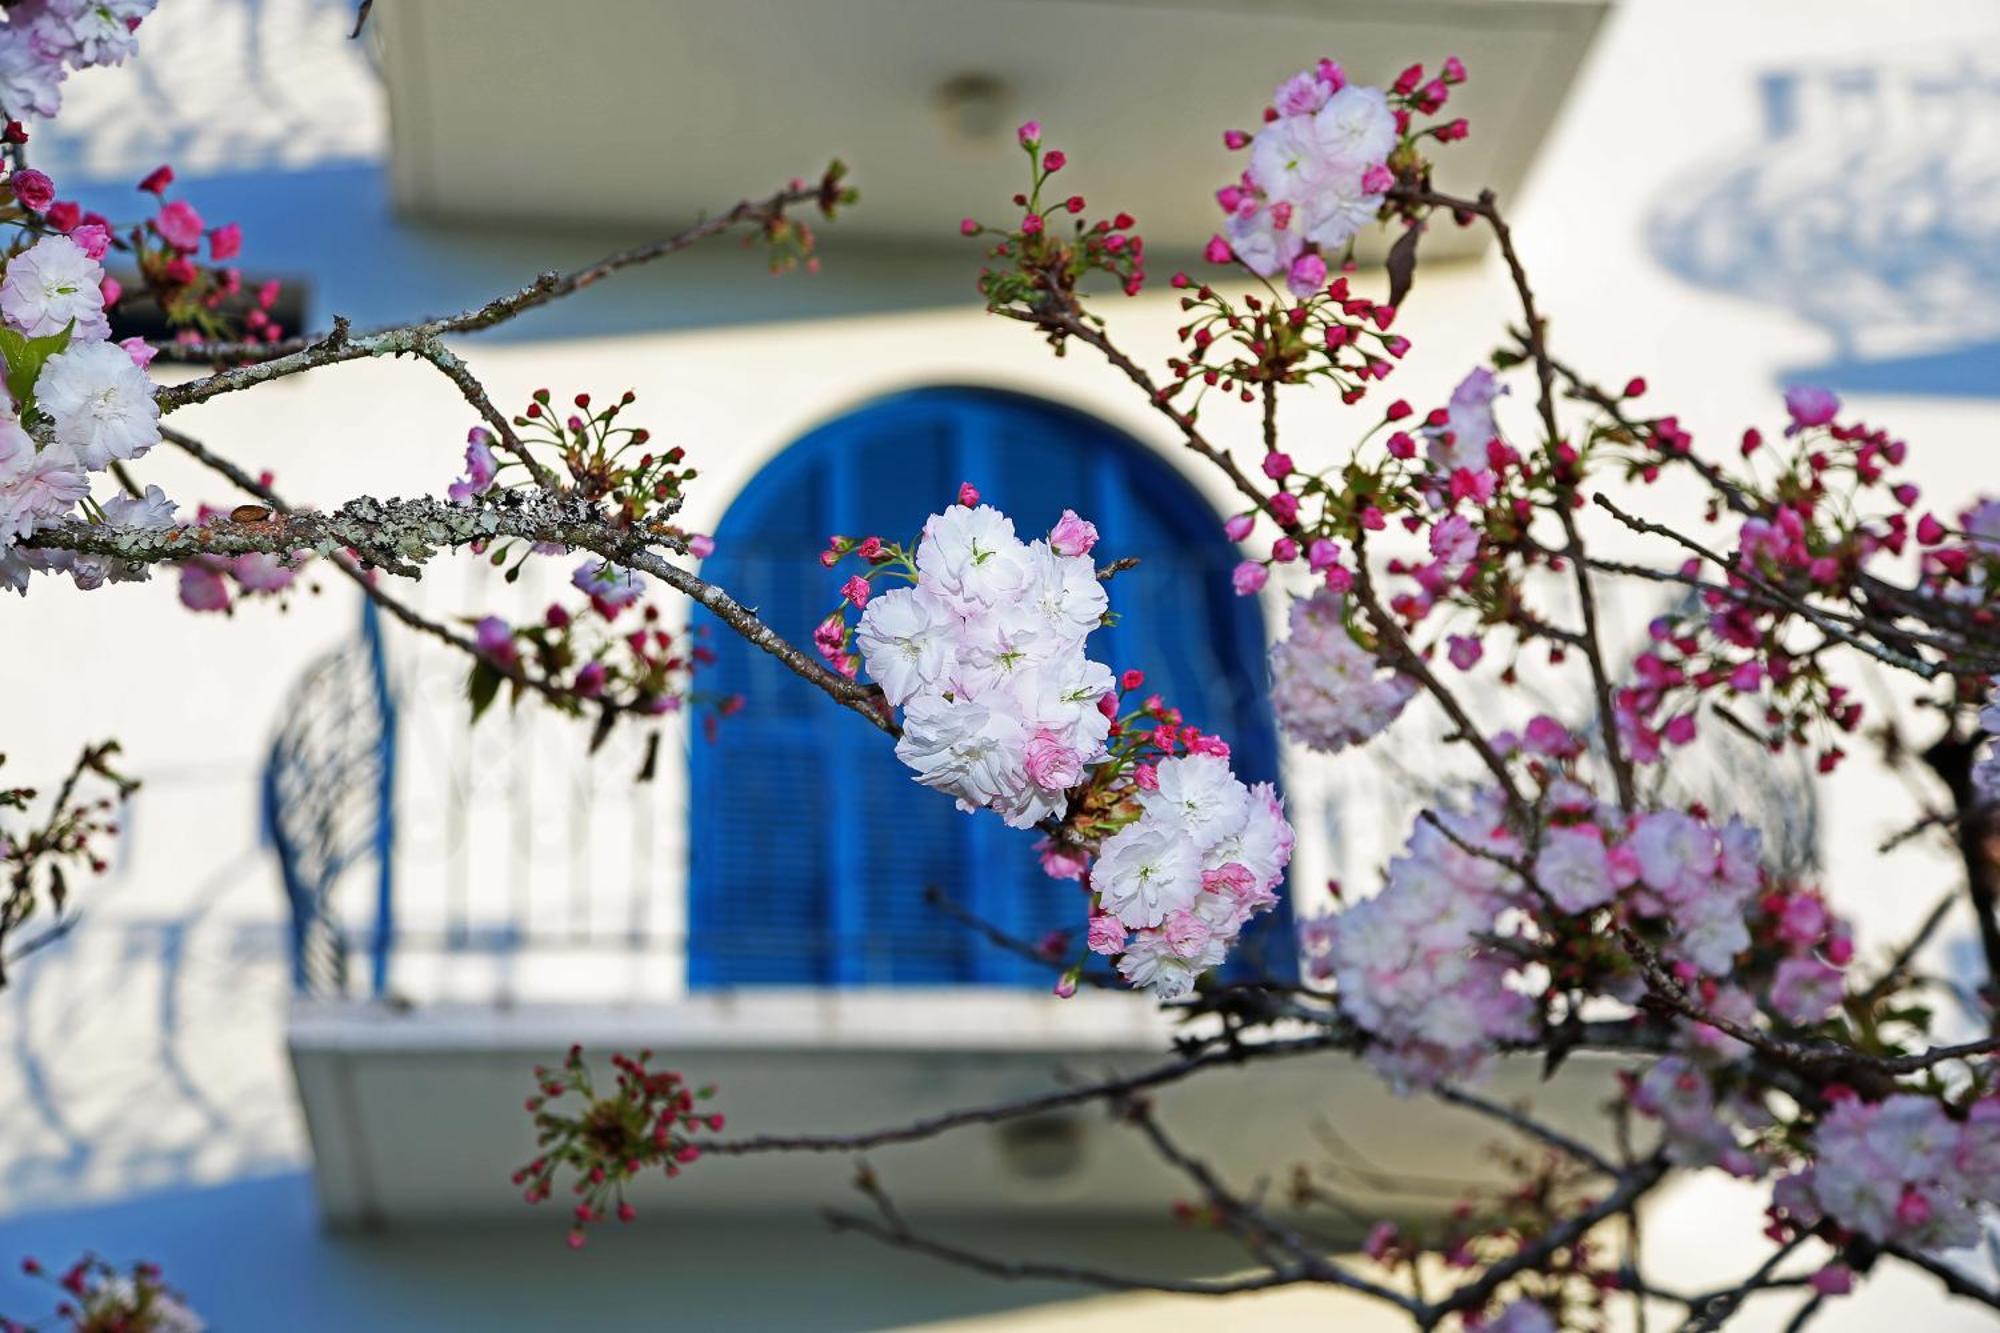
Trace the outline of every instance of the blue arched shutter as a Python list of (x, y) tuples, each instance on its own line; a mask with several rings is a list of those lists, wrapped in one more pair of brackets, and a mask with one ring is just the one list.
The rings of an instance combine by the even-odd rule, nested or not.
[[(688, 980), (695, 989), (737, 985), (1048, 985), (1050, 971), (989, 944), (926, 905), (923, 891), (934, 884), (999, 928), (1028, 940), (1081, 923), (1080, 891), (1041, 875), (1029, 833), (958, 812), (950, 799), (914, 784), (881, 735), (697, 610), (695, 622), (718, 658), (699, 683), (704, 691), (744, 694), (746, 708), (692, 750)], [(1182, 478), (1138, 444), (1100, 422), (1038, 400), (982, 389), (922, 389), (882, 400), (813, 431), (762, 470), (723, 518), (705, 572), (795, 642), (808, 643), (812, 627), (837, 598), (836, 581), (816, 564), (829, 533), (908, 538), (969, 479), (1029, 537), (1047, 529), (1068, 505), (1099, 525), (1104, 551), (1141, 557), (1110, 589), (1120, 622), (1091, 636), (1091, 655), (1118, 670), (1134, 666), (1191, 721), (1227, 737), (1244, 781), (1276, 780), (1278, 755), (1265, 700), (1264, 633), (1256, 602), (1232, 595), (1228, 574), (1237, 557), (1212, 511)], [(1275, 975), (1296, 975), (1289, 914), (1281, 908), (1244, 944)]]

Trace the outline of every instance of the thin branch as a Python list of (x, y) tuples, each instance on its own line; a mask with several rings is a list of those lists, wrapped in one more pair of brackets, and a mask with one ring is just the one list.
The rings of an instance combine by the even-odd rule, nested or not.
[(835, 1230), (864, 1234), (888, 1245), (918, 1253), (1003, 1280), (1036, 1280), (1062, 1282), (1112, 1291), (1147, 1291), (1189, 1296), (1223, 1297), (1299, 1284), (1318, 1280), (1302, 1270), (1268, 1271), (1239, 1278), (1205, 1279), (1174, 1279), (1132, 1275), (1067, 1264), (1022, 1260), (1005, 1260), (922, 1236), (906, 1228), (841, 1211), (829, 1209), (823, 1216)]
[(411, 574), (439, 551), (506, 537), (590, 550), (615, 564), (649, 574), (710, 609), (735, 632), (835, 700), (893, 736), (899, 731), (881, 710), (879, 691), (836, 674), (795, 647), (722, 589), (663, 558), (653, 547), (679, 548), (679, 538), (666, 529), (621, 528), (604, 519), (589, 502), (575, 495), (509, 490), (480, 505), (454, 505), (432, 498), (384, 501), (362, 496), (331, 512), (293, 510), (245, 524), (223, 519), (200, 525), (163, 528), (126, 527), (73, 520), (37, 531), (22, 543), (33, 548), (74, 550), (136, 562), (180, 561), (197, 557), (265, 553), (295, 558), (302, 551), (329, 557), (350, 549), (364, 562)]
[[(1605, 751), (1623, 809), (1631, 810), (1635, 801), (1634, 775), (1618, 735), (1609, 675), (1604, 658), (1596, 601), (1582, 542), (1570, 503), (1575, 494), (1573, 486), (1562, 486), (1555, 507), (1566, 538), (1584, 626), (1582, 648), (1591, 675)], [(1508, 269), (1526, 324), (1525, 340), (1538, 377), (1538, 411), (1542, 422), (1546, 449), (1552, 462), (1562, 437), (1554, 405), (1555, 368), (1546, 341), (1546, 327), (1523, 264), (1514, 245), (1512, 231), (1499, 211), (1495, 194), (1488, 189), (1480, 194), (1473, 211), (1486, 220)]]
[(1957, 901), (1958, 895), (1953, 891), (1941, 897), (1912, 935), (1891, 959), (1878, 978), (1855, 996), (1856, 1000), (1865, 1005), (1880, 999), (1904, 979), (1916, 955), (1926, 944), (1947, 917), (1951, 908)]
[(924, 1140), (965, 1126), (996, 1123), (1126, 1095), (1173, 1083), (1204, 1069), (1241, 1064), (1250, 1058), (1278, 1058), (1354, 1048), (1358, 1039), (1345, 1032), (1331, 1031), (1311, 1036), (1232, 1046), (1198, 1055), (1176, 1059), (1131, 1076), (1116, 1077), (1004, 1103), (944, 1113), (898, 1126), (851, 1134), (761, 1135), (740, 1139), (698, 1140), (692, 1145), (705, 1154), (733, 1156), (782, 1151), (852, 1152)]
[(1629, 955), (1638, 963), (1650, 993), (1683, 1017), (1713, 1027), (1780, 1064), (1802, 1070), (1850, 1069), (1892, 1076), (1915, 1073), (1955, 1060), (1968, 1059), (2000, 1051), (2000, 1035), (1954, 1045), (1935, 1046), (1904, 1056), (1872, 1056), (1839, 1042), (1819, 1039), (1808, 1042), (1782, 1038), (1702, 1007), (1666, 969), (1656, 953), (1628, 928), (1619, 932)]
[(1440, 1084), (1431, 1091), (1439, 1100), (1467, 1109), (1496, 1120), (1567, 1155), (1597, 1172), (1609, 1176), (1618, 1176), (1619, 1168), (1582, 1142), (1524, 1113), (1461, 1088)]
[(817, 182), (794, 184), (761, 199), (741, 201), (728, 210), (668, 238), (621, 251), (567, 273), (545, 272), (526, 287), (454, 315), (352, 335), (341, 321), (326, 336), (284, 344), (282, 355), (269, 355), (274, 349), (256, 344), (213, 344), (190, 349), (188, 356), (245, 362), (185, 383), (160, 388), (155, 395), (163, 413), (320, 366), (365, 358), (410, 354), (428, 357), (441, 336), (483, 331), (587, 287), (620, 270), (661, 259), (747, 222), (769, 227), (791, 207), (813, 202), (828, 210), (837, 199), (837, 174), (831, 171)]
[(1824, 615), (1808, 603), (1753, 575), (1737, 563), (1667, 526), (1626, 513), (1600, 491), (1592, 496), (1593, 502), (1633, 531), (1664, 537), (1724, 569), (1784, 607), (1803, 617), (1828, 636), (1879, 660), (1929, 680), (1934, 678), (1944, 670), (1942, 666), (1866, 640)]
[(1892, 1244), (1884, 1247), (1885, 1252), (1937, 1278), (1951, 1294), (1978, 1302), (2000, 1311), (2000, 1292), (1975, 1282), (1944, 1262), (1904, 1246)]
[(1615, 1187), (1602, 1199), (1551, 1228), (1535, 1242), (1490, 1265), (1482, 1276), (1457, 1288), (1430, 1307), (1427, 1328), (1434, 1327), (1446, 1314), (1479, 1308), (1518, 1273), (1538, 1269), (1559, 1251), (1574, 1245), (1599, 1223), (1626, 1211), (1663, 1179), (1669, 1165), (1663, 1156), (1655, 1154), (1620, 1173)]
[(1711, 1333), (1722, 1326), (1751, 1295), (1769, 1286), (1779, 1265), (1808, 1238), (1806, 1233), (1800, 1233), (1777, 1248), (1742, 1282), (1724, 1291), (1697, 1300), (1680, 1333)]
[[(1424, 1306), (1413, 1298), (1365, 1278), (1316, 1252), (1304, 1240), (1229, 1190), (1205, 1163), (1182, 1150), (1160, 1125), (1142, 1099), (1127, 1098), (1122, 1101), (1125, 1119), (1139, 1130), (1160, 1157), (1194, 1182), (1222, 1217), (1226, 1226), (1257, 1254), (1272, 1243), (1292, 1257), (1292, 1263), (1319, 1282), (1348, 1289), (1396, 1306), (1415, 1317), (1421, 1317)], [(1283, 1271), (1278, 1264), (1272, 1264), (1273, 1271)]]

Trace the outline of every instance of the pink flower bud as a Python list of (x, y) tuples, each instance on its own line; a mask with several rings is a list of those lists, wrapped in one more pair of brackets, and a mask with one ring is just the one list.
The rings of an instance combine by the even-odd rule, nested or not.
[(69, 235), (91, 259), (101, 259), (109, 249), (111, 238), (108, 228), (99, 223), (87, 223), (77, 226)]
[(1209, 263), (1220, 264), (1229, 263), (1233, 257), (1233, 251), (1226, 239), (1218, 234), (1212, 236), (1205, 246), (1204, 257)]
[(153, 223), (155, 231), (172, 246), (184, 250), (192, 250), (199, 245), (203, 232), (203, 223), (197, 211), (184, 200), (176, 200), (163, 204)]
[(1081, 755), (1049, 730), (1043, 728), (1030, 740), (1024, 751), (1024, 768), (1031, 782), (1047, 792), (1063, 792), (1076, 785), (1082, 778)]
[(1058, 554), (1066, 556), (1080, 556), (1088, 554), (1094, 547), (1100, 536), (1093, 524), (1080, 518), (1074, 511), (1065, 509), (1049, 536), (1050, 548)]
[(957, 503), (965, 507), (976, 507), (980, 501), (980, 492), (968, 481), (962, 483), (957, 494)]
[(1017, 138), (1022, 147), (1033, 147), (1038, 143), (1041, 135), (1041, 127), (1038, 121), (1030, 120), (1017, 127)]
[(1315, 295), (1326, 282), (1327, 268), (1324, 259), (1316, 252), (1309, 251), (1300, 255), (1292, 264), (1287, 276), (1287, 286), (1293, 297), (1303, 300)]
[(980, 229), (978, 222), (969, 216), (961, 220), (960, 228), (961, 234), (967, 236), (976, 235)]
[(1237, 565), (1232, 574), (1232, 584), (1237, 596), (1249, 596), (1261, 590), (1268, 581), (1268, 569), (1258, 561), (1246, 560)]
[(53, 182), (46, 174), (31, 168), (24, 168), (13, 173), (9, 178), (15, 197), (22, 206), (32, 212), (39, 213), (45, 212), (54, 202), (55, 194)]
[(1254, 518), (1249, 514), (1239, 514), (1231, 517), (1224, 523), (1224, 533), (1230, 540), (1239, 542), (1248, 537), (1254, 526)]
[(1048, 173), (1053, 173), (1062, 169), (1066, 164), (1066, 156), (1061, 150), (1052, 150), (1043, 155), (1043, 170)]
[(1266, 476), (1274, 480), (1282, 480), (1294, 470), (1292, 457), (1282, 451), (1273, 451), (1265, 455), (1262, 465), (1262, 469)]
[(1248, 145), (1251, 141), (1251, 136), (1246, 132), (1234, 129), (1224, 131), (1223, 139), (1226, 147), (1232, 151), (1240, 150)]
[(1786, 408), (1792, 419), (1792, 424), (1787, 430), (1787, 435), (1794, 434), (1803, 429), (1825, 425), (1832, 421), (1840, 409), (1840, 401), (1833, 393), (1822, 388), (1807, 386), (1794, 386), (1786, 391), (1784, 398)]
[(842, 595), (857, 608), (865, 608), (868, 603), (872, 587), (865, 578), (856, 575), (850, 577), (842, 586)]

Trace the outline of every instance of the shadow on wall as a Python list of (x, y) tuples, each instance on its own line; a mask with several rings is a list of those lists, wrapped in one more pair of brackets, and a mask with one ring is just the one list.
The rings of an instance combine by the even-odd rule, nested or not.
[[(0, 1314), (21, 1318), (47, 1312), (50, 1288), (22, 1277), (17, 1263), (25, 1253), (59, 1266), (90, 1249), (119, 1264), (152, 1259), (213, 1329), (331, 1333), (478, 1328), (483, 1333), (554, 1329), (643, 1328), (865, 1330), (897, 1327), (1076, 1300), (1085, 1293), (1067, 1285), (1000, 1281), (833, 1230), (810, 1214), (751, 1218), (643, 1217), (633, 1228), (606, 1230), (580, 1252), (566, 1248), (560, 1212), (525, 1217), (523, 1225), (400, 1228), (386, 1233), (326, 1232), (320, 1224), (308, 1175), (298, 1172), (248, 1177), (210, 1188), (179, 1189), (102, 1205), (24, 1215), (0, 1222)], [(1224, 1271), (1241, 1255), (1213, 1236), (1180, 1229), (1080, 1227), (1074, 1224), (984, 1225), (961, 1221), (938, 1225), (931, 1234), (994, 1252), (1091, 1263), (1139, 1272)]]
[(1762, 77), (1763, 142), (1675, 184), (1656, 204), (1648, 226), (1648, 246), (1667, 268), (1691, 282), (1792, 311), (1831, 334), (1834, 353), (1821, 365), (1786, 368), (1781, 378), (1851, 391), (1968, 397), (2000, 396), (2000, 60), (1966, 57), (1956, 64), (1854, 66), (1772, 72)]

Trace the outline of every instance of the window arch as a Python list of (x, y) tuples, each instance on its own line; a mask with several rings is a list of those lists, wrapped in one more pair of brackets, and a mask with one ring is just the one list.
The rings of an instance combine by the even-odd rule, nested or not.
[[(718, 659), (699, 683), (705, 691), (744, 694), (747, 707), (691, 750), (688, 982), (696, 990), (738, 985), (1049, 985), (1050, 971), (987, 942), (925, 903), (925, 889), (934, 885), (989, 923), (1029, 941), (1081, 923), (1076, 885), (1045, 878), (1032, 851), (1035, 834), (959, 813), (949, 799), (916, 786), (881, 735), (696, 608), (695, 624)], [(833, 576), (813, 577), (828, 533), (909, 537), (969, 479), (1028, 536), (1049, 528), (1067, 504), (1098, 524), (1105, 551), (1141, 559), (1110, 586), (1117, 623), (1091, 635), (1090, 655), (1117, 670), (1135, 667), (1191, 721), (1230, 740), (1235, 768), (1244, 781), (1277, 780), (1277, 747), (1268, 710), (1262, 616), (1255, 600), (1233, 596), (1228, 575), (1238, 556), (1210, 506), (1169, 466), (1124, 433), (1076, 411), (1030, 397), (987, 389), (922, 388), (879, 399), (813, 430), (764, 467), (726, 512), (703, 572), (799, 644), (837, 598)], [(1278, 976), (1296, 973), (1289, 913), (1282, 907), (1246, 937), (1241, 953)]]

